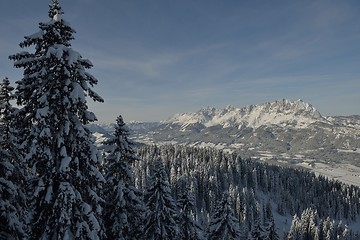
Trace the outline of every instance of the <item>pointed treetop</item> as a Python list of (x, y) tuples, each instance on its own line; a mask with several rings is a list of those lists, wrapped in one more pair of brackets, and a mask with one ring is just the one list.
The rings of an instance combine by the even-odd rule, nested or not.
[(120, 115), (119, 115), (116, 120), (118, 126), (120, 126), (124, 125), (124, 121), (122, 116)]
[(8, 77), (5, 77), (0, 84), (0, 90), (4, 90), (11, 91), (15, 89), (11, 86), (10, 85), (10, 79), (9, 81)]
[(59, 1), (57, 0), (52, 0), (52, 2), (53, 3), (49, 4), (49, 14), (48, 14), (50, 18), (56, 21), (60, 21), (61, 19), (60, 15), (64, 13), (60, 5), (59, 6)]

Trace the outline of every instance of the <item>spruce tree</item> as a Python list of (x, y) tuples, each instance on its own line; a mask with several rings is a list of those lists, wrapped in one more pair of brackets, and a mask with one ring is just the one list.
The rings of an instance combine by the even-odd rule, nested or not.
[(177, 210), (175, 202), (171, 194), (171, 188), (169, 183), (167, 174), (162, 163), (159, 161), (154, 164), (153, 173), (151, 177), (150, 182), (148, 186), (144, 196), (147, 209), (145, 222), (143, 239), (151, 240), (155, 240), (176, 239), (179, 231), (177, 221)]
[(291, 225), (288, 235), (288, 239), (291, 240), (302, 240), (303, 238), (301, 228), (301, 222), (298, 216), (296, 215), (294, 215)]
[(14, 111), (15, 110), (10, 101), (14, 100), (15, 98), (13, 94), (14, 89), (10, 84), (9, 78), (5, 77), (0, 84), (0, 133), (4, 140), (10, 140), (10, 131), (11, 115)]
[(259, 217), (257, 217), (256, 219), (255, 217), (254, 224), (253, 222), (251, 232), (250, 234), (251, 238), (249, 239), (256, 240), (260, 240), (265, 239), (266, 235), (266, 233), (264, 233), (263, 226), (262, 228), (261, 222)]
[[(202, 240), (206, 239), (205, 237), (203, 228), (197, 223), (194, 217), (194, 199), (190, 192), (188, 188), (185, 188), (182, 192), (178, 200), (178, 205), (180, 210), (179, 217), (179, 223), (181, 239), (198, 240)], [(189, 184), (188, 180), (186, 184)]]
[(233, 205), (232, 201), (228, 192), (224, 192), (222, 198), (215, 207), (215, 211), (211, 217), (208, 229), (208, 239), (213, 240), (221, 239), (222, 240), (229, 239), (227, 240), (236, 239), (240, 239), (241, 233), (238, 219), (236, 217), (233, 209)]
[(26, 198), (22, 186), (25, 179), (24, 170), (22, 166), (20, 157), (15, 146), (11, 117), (15, 109), (11, 105), (10, 101), (14, 99), (13, 92), (14, 88), (10, 86), (10, 82), (8, 78), (5, 78), (0, 84), (0, 239), (21, 239), (26, 238), (25, 228), (26, 202)]
[(279, 235), (278, 235), (276, 230), (275, 223), (274, 219), (272, 218), (271, 220), (266, 223), (265, 229), (266, 235), (264, 239), (271, 240), (276, 240), (280, 239)]
[(134, 151), (132, 148), (133, 142), (128, 138), (129, 132), (123, 120), (122, 116), (119, 116), (116, 121), (115, 132), (112, 138), (111, 138), (103, 144), (107, 145), (108, 152), (105, 159), (104, 174), (106, 181), (104, 190), (105, 194), (104, 195), (106, 203), (105, 207), (104, 220), (107, 231), (107, 239), (138, 239), (142, 229), (141, 224), (143, 220), (144, 204), (141, 197), (141, 193), (134, 187), (134, 181), (131, 166), (135, 161), (139, 160), (139, 158), (135, 156)]
[(275, 223), (270, 202), (268, 202), (265, 209), (264, 214), (267, 217), (264, 217), (264, 230), (265, 234), (264, 239), (269, 240), (276, 240), (280, 239), (280, 238), (276, 231)]
[(311, 208), (307, 208), (302, 212), (300, 220), (301, 224), (302, 234), (304, 240), (308, 240), (315, 239), (315, 237), (319, 235), (318, 224), (318, 218), (316, 210), (315, 210)]
[(29, 183), (30, 199), (32, 215), (30, 224), (31, 228), (30, 239), (99, 239), (104, 236), (100, 193), (104, 179), (97, 167), (101, 161), (101, 157), (94, 143), (91, 133), (85, 125), (96, 120), (95, 115), (88, 110), (86, 98), (89, 97), (95, 101), (104, 101), (90, 88), (97, 84), (97, 79), (85, 70), (92, 67), (92, 63), (70, 47), (75, 31), (62, 17), (63, 12), (57, 0), (53, 0), (50, 6), (49, 15), (50, 20), (39, 24), (39, 32), (25, 38), (20, 44), (21, 49), (34, 46), (34, 52), (23, 51), (10, 57), (14, 62), (15, 67), (24, 69), (23, 78), (17, 82), (16, 93), (16, 101), (21, 107), (16, 115), (18, 127), (23, 129), (21, 150), (24, 154), (24, 158), (32, 171), (32, 177)]

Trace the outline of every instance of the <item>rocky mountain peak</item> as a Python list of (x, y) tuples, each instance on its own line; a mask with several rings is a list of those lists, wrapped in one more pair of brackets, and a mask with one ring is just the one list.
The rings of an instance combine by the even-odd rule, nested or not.
[(298, 128), (303, 128), (316, 121), (326, 121), (316, 109), (312, 105), (301, 100), (291, 101), (286, 99), (282, 99), (269, 103), (269, 102), (256, 105), (247, 106), (240, 109), (230, 105), (222, 109), (218, 109), (209, 107), (202, 109), (195, 113), (189, 113), (177, 114), (163, 122), (166, 123), (171, 123), (183, 125), (196, 124), (202, 124), (207, 127), (218, 125), (222, 125), (224, 128), (237, 126), (239, 128), (243, 126), (254, 128), (257, 128), (264, 125), (291, 125)]

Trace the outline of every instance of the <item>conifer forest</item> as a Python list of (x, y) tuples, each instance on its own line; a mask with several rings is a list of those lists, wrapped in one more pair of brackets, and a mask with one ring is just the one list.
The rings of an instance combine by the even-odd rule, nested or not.
[(120, 113), (117, 118), (113, 135), (99, 147), (95, 143), (94, 136), (87, 126), (98, 119), (88, 108), (87, 99), (97, 102), (105, 101), (93, 89), (99, 81), (87, 71), (93, 67), (91, 61), (83, 58), (82, 54), (73, 49), (71, 44), (75, 31), (63, 17), (64, 13), (58, 1), (52, 0), (49, 6), (48, 21), (39, 23), (39, 29), (20, 42), (21, 51), (8, 57), (22, 73), (22, 78), (12, 86), (10, 79), (4, 77), (0, 85), (0, 239), (70, 240), (75, 239), (142, 239), (156, 240), (164, 239), (248, 239), (335, 240), (340, 239), (351, 240), (360, 239), (359, 230), (351, 226), (359, 222), (360, 208), (360, 189), (301, 169), (294, 169), (258, 162), (238, 154), (210, 148), (200, 148), (178, 145), (140, 146), (130, 139), (130, 131)]

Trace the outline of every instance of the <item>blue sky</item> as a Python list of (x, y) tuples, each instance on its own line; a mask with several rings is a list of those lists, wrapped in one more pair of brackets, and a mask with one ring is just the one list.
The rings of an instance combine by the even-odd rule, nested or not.
[[(122, 114), (125, 120), (151, 121), (164, 120), (175, 113), (195, 111), (208, 106), (221, 108), (230, 105), (241, 107), (286, 98), (292, 100), (302, 99), (312, 104), (325, 116), (360, 114), (360, 1), (316, 0), (289, 1), (285, 0), (151, 0), (59, 0), (65, 13), (63, 18), (69, 22), (77, 32), (71, 46), (94, 63), (90, 72), (98, 78), (99, 83), (94, 89), (105, 99), (105, 103), (95, 104), (89, 100), (89, 109), (95, 112), (100, 122), (113, 122), (118, 114)], [(22, 69), (14, 69), (8, 55), (23, 51), (18, 45), (26, 35), (30, 35), (38, 31), (38, 23), (48, 21), (48, 0), (1, 0), (0, 5), (0, 74), (14, 81), (22, 77)]]

